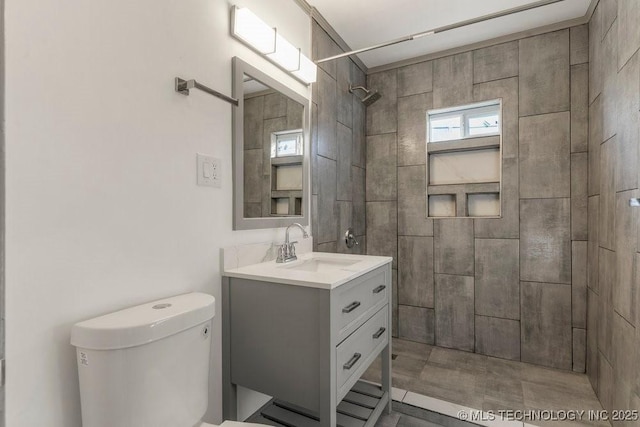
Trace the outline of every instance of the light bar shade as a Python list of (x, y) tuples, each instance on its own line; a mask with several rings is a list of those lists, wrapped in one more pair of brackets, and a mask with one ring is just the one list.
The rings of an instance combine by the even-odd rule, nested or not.
[(232, 6), (232, 35), (261, 54), (284, 70), (290, 73), (297, 79), (307, 84), (315, 82), (317, 77), (317, 65), (303, 54), (300, 50), (278, 33), (276, 29), (272, 28), (247, 8)]
[(247, 8), (238, 8), (234, 6), (233, 11), (233, 24), (232, 31), (235, 36), (251, 46), (262, 54), (268, 54), (276, 52), (276, 30), (270, 27)]
[(300, 51), (279, 34), (276, 34), (276, 51), (273, 53), (267, 54), (267, 57), (279, 65), (286, 70), (291, 72), (299, 69), (300, 57)]
[(294, 75), (303, 81), (307, 83), (312, 83), (316, 81), (317, 77), (317, 65), (305, 56), (306, 55), (300, 54), (300, 66), (299, 70), (293, 71)]

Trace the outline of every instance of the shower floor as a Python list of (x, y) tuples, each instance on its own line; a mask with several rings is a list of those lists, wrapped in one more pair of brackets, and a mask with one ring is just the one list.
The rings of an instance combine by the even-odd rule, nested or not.
[[(594, 393), (586, 375), (514, 361), (510, 361), (467, 352), (432, 346), (394, 338), (392, 352), (394, 400), (437, 411), (438, 404), (446, 406), (446, 402), (472, 409), (485, 411), (513, 410), (519, 411), (539, 410), (548, 411), (587, 411), (581, 421), (523, 421), (527, 424), (542, 426), (610, 426), (608, 421), (588, 421), (588, 411), (601, 411), (602, 407)], [(378, 358), (361, 378), (373, 382), (379, 382), (381, 362)], [(425, 405), (420, 404), (421, 398)]]

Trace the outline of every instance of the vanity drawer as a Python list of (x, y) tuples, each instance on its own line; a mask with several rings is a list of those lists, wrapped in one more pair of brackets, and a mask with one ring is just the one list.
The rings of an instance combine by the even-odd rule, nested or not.
[(378, 354), (373, 354), (378, 347), (383, 346), (388, 342), (389, 327), (388, 320), (388, 305), (387, 304), (368, 320), (357, 330), (339, 345), (336, 348), (336, 352), (337, 386), (338, 396), (344, 396), (350, 387), (344, 387), (347, 382), (357, 373), (358, 379), (363, 370), (372, 360), (368, 360)]
[(356, 329), (383, 305), (388, 304), (389, 286), (389, 278), (386, 277), (387, 273), (387, 269), (377, 269), (359, 278), (336, 289), (336, 298), (333, 305), (333, 317), (338, 320), (338, 342), (340, 342)]

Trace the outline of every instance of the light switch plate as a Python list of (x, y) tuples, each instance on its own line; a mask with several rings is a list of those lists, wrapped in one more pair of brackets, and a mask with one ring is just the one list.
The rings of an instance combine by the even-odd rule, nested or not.
[(217, 188), (221, 188), (221, 161), (220, 159), (197, 153), (197, 185), (202, 186), (208, 186)]

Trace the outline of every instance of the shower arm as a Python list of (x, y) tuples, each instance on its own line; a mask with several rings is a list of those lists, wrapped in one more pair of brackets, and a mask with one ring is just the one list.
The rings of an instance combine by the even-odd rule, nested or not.
[(423, 37), (436, 34), (447, 31), (505, 16), (526, 11), (560, 2), (565, 0), (540, 0), (540, 1), (526, 5), (512, 8), (499, 12), (494, 13), (448, 25), (425, 31), (409, 35), (382, 43), (332, 56), (314, 61), (317, 64), (373, 50), (413, 40)]
[(350, 86), (349, 88), (349, 92), (352, 93), (353, 93), (354, 90), (360, 90), (364, 91), (367, 95), (371, 93), (371, 90), (368, 90), (366, 87), (362, 86)]

